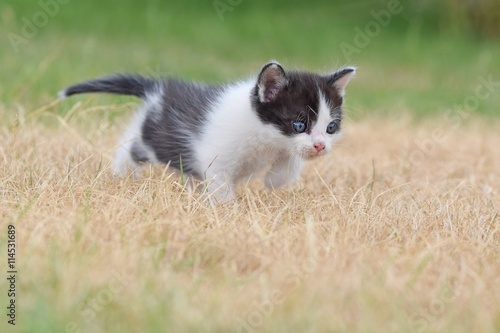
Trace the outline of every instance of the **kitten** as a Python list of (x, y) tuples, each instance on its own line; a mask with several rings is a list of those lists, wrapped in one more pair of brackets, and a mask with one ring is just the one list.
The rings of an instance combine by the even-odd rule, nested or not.
[(206, 85), (171, 79), (160, 80), (134, 75), (123, 75), (100, 78), (71, 86), (60, 92), (59, 97), (64, 98), (75, 94), (97, 92), (132, 95), (142, 98), (144, 103), (129, 126), (117, 151), (114, 167), (115, 174), (125, 175), (129, 169), (136, 170), (144, 162), (156, 162), (167, 163), (197, 179), (210, 181), (208, 189), (220, 203), (235, 198), (234, 186), (237, 182), (248, 178), (262, 170), (266, 170), (265, 183), (268, 188), (277, 188), (298, 179), (304, 160), (311, 160), (328, 153), (340, 135), (342, 115), (341, 107), (347, 83), (355, 72), (355, 68), (347, 67), (329, 75), (318, 75), (305, 72), (287, 71), (277, 62), (270, 62), (263, 67), (256, 78), (219, 86)]

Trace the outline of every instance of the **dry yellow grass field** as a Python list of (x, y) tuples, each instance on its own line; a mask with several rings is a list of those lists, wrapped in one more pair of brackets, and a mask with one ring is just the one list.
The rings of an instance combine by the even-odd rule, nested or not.
[[(409, 117), (344, 121), (344, 138), (331, 155), (308, 164), (298, 184), (279, 191), (266, 191), (258, 181), (240, 189), (237, 202), (212, 208), (197, 194), (183, 191), (179, 176), (157, 166), (145, 169), (143, 179), (113, 179), (111, 172), (113, 150), (133, 105), (90, 107), (78, 104), (65, 117), (49, 108), (26, 113), (21, 110), (1, 110), (0, 151), (1, 239), (5, 240), (8, 223), (16, 226), (18, 255), (18, 328), (26, 332), (500, 332), (500, 143), (499, 122), (474, 117), (446, 119), (439, 116), (415, 122)], [(7, 286), (4, 278), (0, 284), (2, 295)], [(113, 110), (113, 121), (106, 110)], [(0, 252), (6, 254), (2, 240)]]

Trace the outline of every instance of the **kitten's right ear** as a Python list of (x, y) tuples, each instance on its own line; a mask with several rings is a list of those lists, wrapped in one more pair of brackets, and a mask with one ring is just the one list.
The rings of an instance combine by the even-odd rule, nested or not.
[(258, 89), (258, 94), (260, 102), (265, 103), (271, 102), (275, 100), (279, 94), (286, 86), (288, 82), (285, 71), (279, 63), (275, 62), (270, 62), (263, 67), (258, 77), (258, 81), (257, 85)]
[(354, 67), (346, 67), (332, 74), (327, 77), (328, 84), (336, 89), (340, 96), (343, 97), (345, 93), (345, 88), (348, 83), (353, 76), (354, 76), (356, 72), (356, 68)]

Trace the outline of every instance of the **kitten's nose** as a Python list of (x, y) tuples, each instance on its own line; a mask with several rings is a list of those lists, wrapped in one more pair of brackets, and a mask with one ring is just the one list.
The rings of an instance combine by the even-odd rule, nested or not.
[(325, 145), (322, 143), (316, 143), (313, 145), (314, 147), (318, 153), (324, 150), (325, 149)]

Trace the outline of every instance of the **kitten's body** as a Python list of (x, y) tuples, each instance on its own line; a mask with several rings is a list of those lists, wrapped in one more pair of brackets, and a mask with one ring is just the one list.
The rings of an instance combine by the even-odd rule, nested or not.
[(279, 64), (273, 62), (264, 66), (258, 78), (222, 86), (211, 86), (174, 80), (155, 80), (137, 76), (118, 76), (99, 79), (72, 86), (61, 92), (62, 97), (88, 92), (104, 92), (134, 95), (142, 98), (145, 102), (136, 114), (119, 146), (115, 163), (115, 172), (122, 175), (126, 174), (128, 169), (136, 170), (143, 162), (158, 162), (167, 163), (198, 179), (211, 180), (208, 189), (220, 200), (234, 199), (234, 184), (268, 168), (265, 182), (268, 187), (279, 187), (298, 178), (304, 160), (323, 155), (330, 150), (333, 142), (340, 136), (341, 107), (345, 86), (354, 72), (354, 68), (346, 68), (331, 75), (323, 76), (299, 72), (285, 72)]

